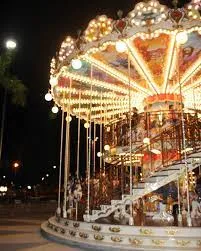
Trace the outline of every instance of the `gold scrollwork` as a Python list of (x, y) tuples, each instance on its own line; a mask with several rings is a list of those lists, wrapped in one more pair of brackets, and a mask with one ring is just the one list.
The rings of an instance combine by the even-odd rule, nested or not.
[(99, 240), (100, 241), (104, 239), (104, 236), (100, 234), (94, 234), (94, 238), (95, 240)]
[(122, 242), (122, 238), (117, 236), (112, 236), (111, 239), (112, 241), (117, 242)]
[(166, 230), (166, 233), (169, 235), (173, 236), (179, 231), (174, 229), (173, 229), (170, 229)]
[(201, 240), (198, 240), (197, 242), (197, 246), (201, 247)]
[(145, 235), (152, 235), (153, 233), (154, 232), (150, 229), (140, 229), (139, 232), (140, 230), (140, 234)]
[(187, 240), (177, 240), (177, 245), (184, 247), (191, 243), (191, 241)]
[(74, 222), (73, 225), (76, 229), (77, 228), (81, 225), (77, 222)]
[(75, 236), (76, 235), (76, 231), (70, 230), (69, 229), (69, 233), (71, 236)]
[(109, 229), (110, 231), (115, 233), (120, 232), (120, 227), (109, 227)]
[(85, 239), (89, 237), (89, 235), (87, 233), (81, 232), (80, 231), (79, 235), (81, 238), (85, 238)]
[(133, 238), (129, 238), (129, 242), (134, 245), (137, 246), (138, 246), (142, 245), (143, 241), (139, 239)]
[(101, 230), (101, 226), (96, 225), (92, 225), (92, 229), (95, 231), (99, 232)]
[(164, 240), (160, 240), (154, 239), (156, 240), (152, 240), (152, 243), (157, 246), (163, 246), (165, 242)]

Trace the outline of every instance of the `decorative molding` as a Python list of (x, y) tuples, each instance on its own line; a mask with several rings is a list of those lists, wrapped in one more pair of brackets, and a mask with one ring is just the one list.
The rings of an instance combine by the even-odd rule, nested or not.
[(152, 240), (152, 243), (156, 246), (163, 246), (165, 242), (165, 240), (161, 240), (155, 239), (156, 240)]
[(167, 232), (166, 233), (169, 235), (174, 236), (177, 232), (178, 234), (178, 230), (174, 229), (169, 229), (165, 231)]
[(138, 231), (140, 231), (140, 234), (145, 235), (153, 235), (153, 231), (150, 229), (144, 229), (142, 228)]
[(129, 241), (132, 245), (139, 246), (143, 244), (143, 241), (139, 239), (135, 238), (129, 238)]
[(79, 228), (80, 224), (81, 223), (75, 222), (74, 221), (73, 225), (75, 228)]
[(112, 236), (111, 239), (113, 242), (122, 242), (122, 238), (118, 236)]
[(69, 233), (70, 235), (75, 237), (76, 235), (76, 231), (70, 230), (69, 229)]
[(92, 228), (93, 230), (98, 232), (101, 231), (101, 226), (97, 225), (92, 225)]
[(87, 233), (81, 232), (79, 234), (80, 237), (85, 239), (89, 237), (89, 235)]
[(187, 240), (177, 240), (177, 245), (183, 247), (184, 247), (191, 243), (191, 241)]
[(109, 230), (112, 232), (116, 233), (120, 232), (120, 227), (109, 227)]
[(104, 236), (100, 234), (94, 234), (94, 239), (100, 241), (104, 239)]

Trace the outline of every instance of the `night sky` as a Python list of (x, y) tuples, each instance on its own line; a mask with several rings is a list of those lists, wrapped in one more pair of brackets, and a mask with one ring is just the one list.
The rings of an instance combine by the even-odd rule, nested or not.
[[(25, 108), (16, 107), (7, 102), (7, 108), (5, 129), (3, 145), (2, 167), (0, 171), (0, 175), (6, 174), (15, 160), (21, 160), (21, 168), (18, 174), (20, 183), (38, 183), (43, 175), (51, 169), (53, 165), (59, 165), (60, 115), (54, 120), (50, 119), (50, 112), (52, 104), (45, 101), (44, 96), (48, 89), (49, 85), (49, 67), (51, 59), (59, 49), (61, 43), (67, 34), (76, 37), (78, 30), (85, 30), (89, 21), (98, 15), (105, 14), (114, 19), (118, 18), (116, 14), (119, 9), (123, 10), (125, 15), (133, 9), (135, 3), (140, 1), (128, 0), (124, 1), (116, 0), (101, 0), (97, 1), (93, 0), (74, 1), (66, 0), (48, 1), (44, 0), (38, 1), (11, 1), (1, 1), (0, 8), (0, 48), (7, 37), (15, 38), (18, 43), (18, 47), (13, 69), (19, 79), (21, 79), (28, 89), (27, 103)], [(0, 102), (2, 108), (2, 99), (3, 93), (0, 92)], [(159, 1), (162, 3), (171, 3), (171, 1)], [(181, 4), (189, 1), (179, 1)], [(71, 135), (76, 135), (75, 129)], [(76, 155), (76, 149), (71, 151)], [(72, 122), (76, 125), (75, 121)]]

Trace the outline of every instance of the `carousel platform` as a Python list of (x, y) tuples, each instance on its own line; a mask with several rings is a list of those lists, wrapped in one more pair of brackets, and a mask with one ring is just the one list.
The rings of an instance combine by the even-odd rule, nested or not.
[(69, 220), (61, 218), (59, 222), (56, 217), (52, 217), (41, 225), (41, 231), (44, 236), (54, 241), (73, 246), (80, 248), (78, 249), (105, 250), (163, 250), (161, 249), (174, 251), (179, 250), (186, 250), (190, 251), (197, 250), (201, 250), (201, 227), (190, 227), (162, 226), (134, 226), (110, 224), (95, 223), (91, 223)]

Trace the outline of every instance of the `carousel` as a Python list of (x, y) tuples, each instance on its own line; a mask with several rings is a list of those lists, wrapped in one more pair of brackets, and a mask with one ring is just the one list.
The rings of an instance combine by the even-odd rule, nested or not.
[(173, 1), (173, 8), (162, 5), (156, 0), (138, 2), (126, 17), (118, 10), (118, 20), (113, 20), (105, 15), (98, 16), (89, 23), (85, 31), (79, 33), (77, 39), (67, 36), (63, 42), (57, 55), (51, 62), (50, 79), (50, 87), (44, 99), (53, 102), (52, 112), (56, 113), (61, 109), (61, 131), (60, 166), (58, 196), (58, 207), (54, 217), (43, 223), (41, 227), (43, 234), (55, 240), (85, 248), (140, 250), (159, 249), (164, 246), (169, 250), (201, 250), (201, 19), (200, 15), (201, 1), (193, 0), (181, 8), (177, 8), (177, 1)]

